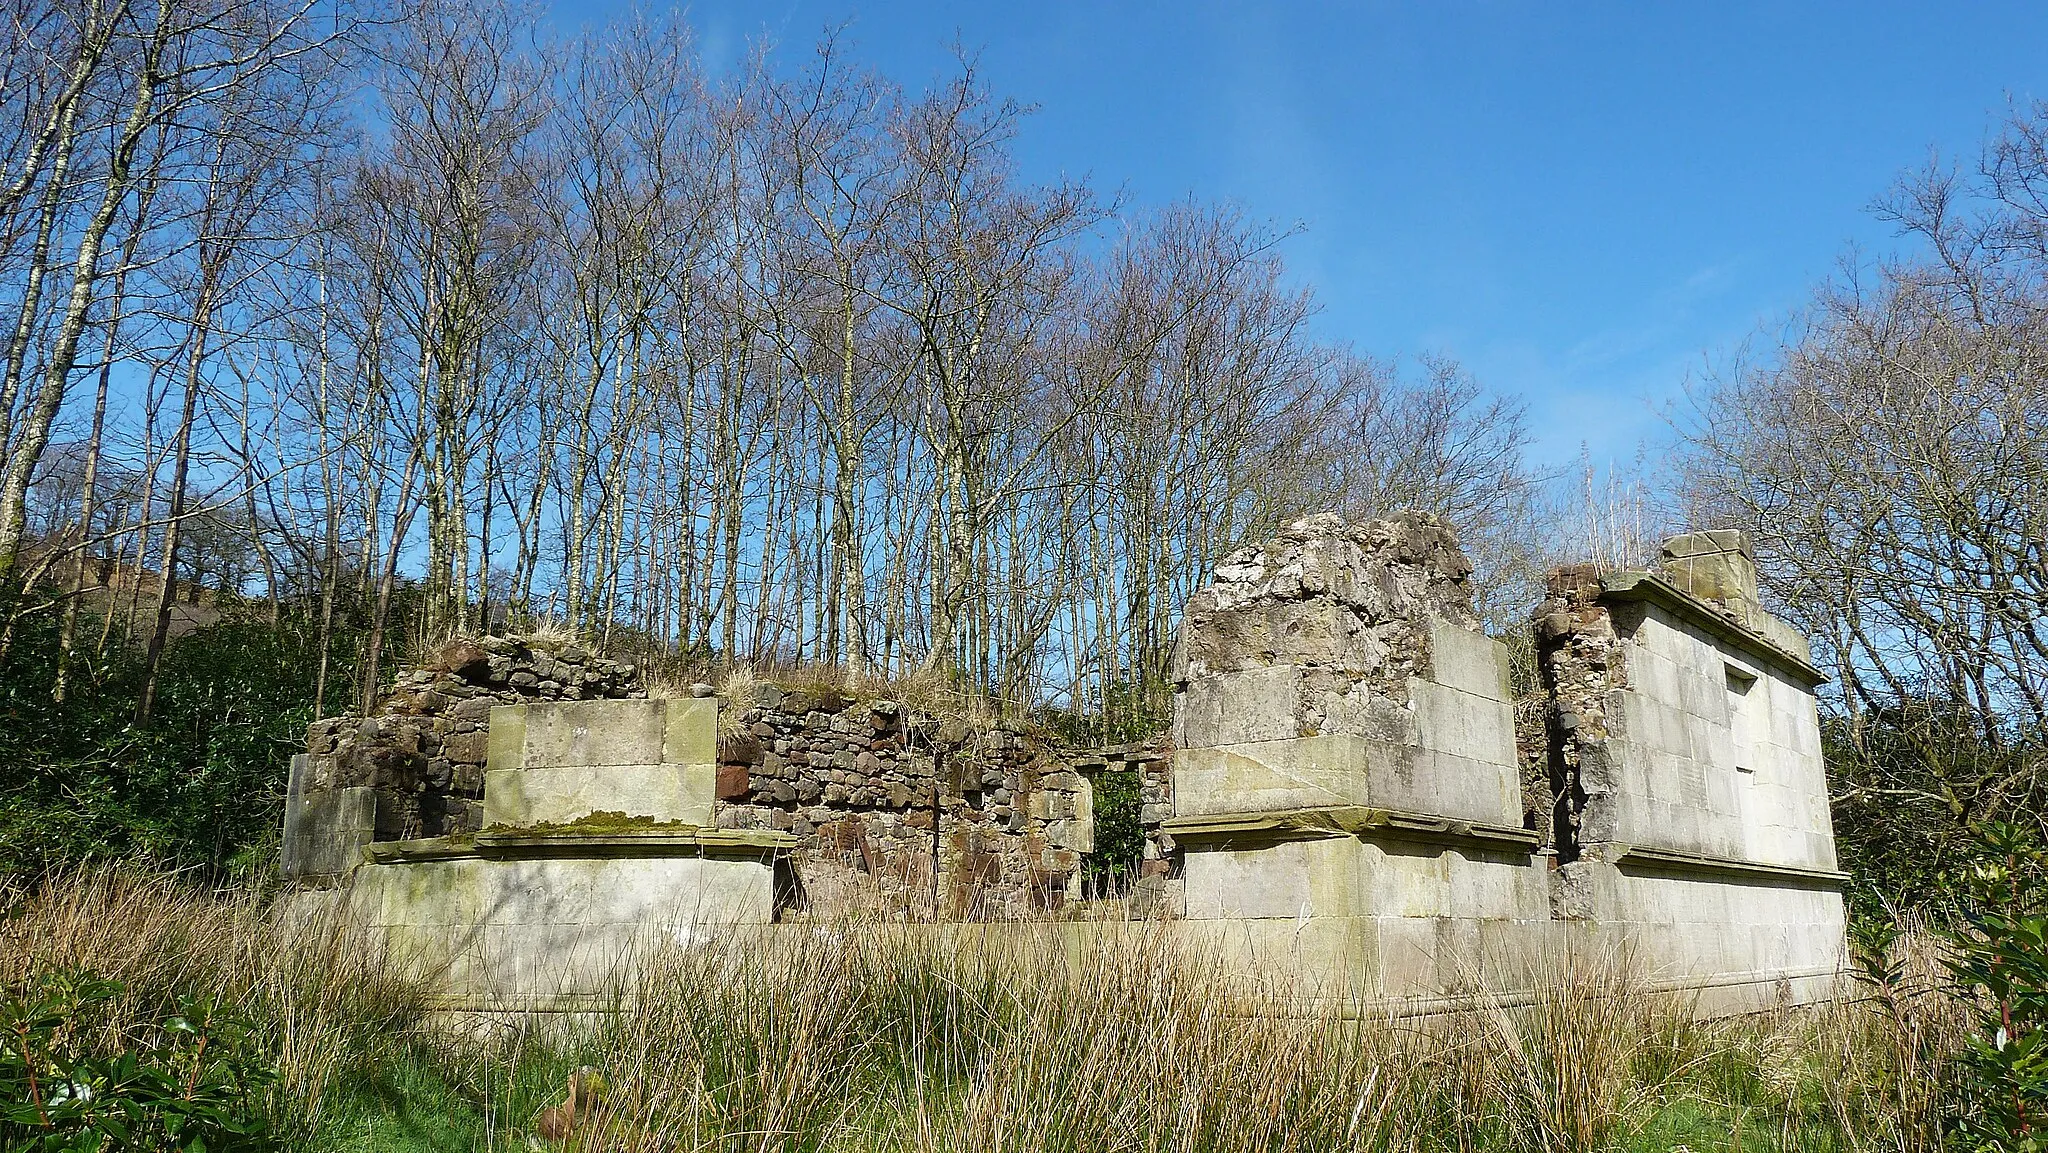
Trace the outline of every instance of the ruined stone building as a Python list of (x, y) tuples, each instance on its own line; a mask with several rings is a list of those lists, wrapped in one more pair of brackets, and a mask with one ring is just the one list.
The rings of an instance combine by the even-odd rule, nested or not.
[[(1740, 533), (1708, 532), (1670, 540), (1656, 572), (1555, 571), (1533, 625), (1534, 682), (1511, 691), (1509, 647), (1480, 628), (1456, 536), (1435, 518), (1414, 514), (1360, 524), (1319, 516), (1226, 558), (1183, 616), (1171, 739), (1109, 750), (1064, 750), (1020, 725), (969, 725), (826, 687), (764, 686), (747, 700), (647, 699), (630, 670), (571, 647), (546, 653), (498, 639), (454, 646), (402, 681), (375, 718), (316, 723), (292, 774), (284, 869), (443, 962), (449, 994), (461, 1005), (558, 1006), (591, 995), (634, 950), (728, 927), (872, 914), (936, 921), (1058, 921), (1075, 932), (1102, 932), (1112, 915), (1142, 916), (1258, 970), (1283, 972), (1346, 1004), (1422, 1006), (1481, 984), (1513, 988), (1549, 958), (1590, 949), (1624, 958), (1654, 981), (1697, 990), (1705, 1010), (1733, 1011), (1823, 996), (1842, 963), (1844, 923), (1813, 690), (1822, 681), (1800, 639), (1758, 606), (1754, 565)], [(1094, 777), (1133, 773), (1145, 847), (1134, 899), (1112, 906), (1082, 901), (1081, 866), (1095, 847)]]

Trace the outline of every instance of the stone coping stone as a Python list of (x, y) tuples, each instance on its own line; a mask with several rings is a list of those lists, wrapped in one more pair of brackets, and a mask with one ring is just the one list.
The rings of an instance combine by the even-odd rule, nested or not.
[(481, 832), (474, 834), (371, 844), (367, 853), (373, 864), (455, 859), (561, 855), (713, 856), (787, 852), (801, 845), (801, 839), (791, 834), (768, 830), (717, 829), (678, 826), (636, 830), (523, 829)]
[(1602, 600), (1625, 601), (1644, 601), (1658, 605), (1723, 641), (1780, 667), (1811, 688), (1829, 682), (1829, 677), (1800, 656), (1723, 614), (1656, 574), (1644, 571), (1629, 570), (1610, 574), (1602, 579)]
[(1397, 839), (1438, 843), (1473, 842), (1533, 852), (1541, 843), (1538, 833), (1521, 828), (1360, 806), (1333, 806), (1261, 812), (1213, 814), (1172, 818), (1162, 824), (1162, 830), (1180, 841), (1225, 840), (1229, 841), (1318, 839), (1351, 836), (1369, 839)]
[(1673, 850), (1614, 843), (1602, 847), (1600, 858), (1614, 864), (1678, 873), (1697, 873), (1731, 875), (1759, 881), (1776, 878), (1785, 881), (1817, 883), (1827, 887), (1839, 888), (1850, 878), (1847, 872), (1765, 863)]

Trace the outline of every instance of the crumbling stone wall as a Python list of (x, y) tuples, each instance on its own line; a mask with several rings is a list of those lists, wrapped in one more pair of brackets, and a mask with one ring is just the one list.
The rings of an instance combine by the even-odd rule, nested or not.
[(1560, 861), (1566, 865), (1614, 844), (1830, 870), (1834, 862), (1812, 689), (1821, 679), (1801, 639), (1759, 607), (1754, 561), (1743, 533), (1719, 530), (1677, 536), (1666, 542), (1656, 571), (1604, 573), (1587, 564), (1553, 570), (1537, 620), (1540, 667), (1551, 702), (1549, 722)]
[[(1410, 513), (1354, 525), (1330, 514), (1299, 520), (1269, 542), (1239, 550), (1222, 560), (1210, 585), (1192, 597), (1185, 611), (1174, 680), (1185, 687), (1175, 744), (1181, 748), (1344, 732), (1401, 741), (1409, 731), (1406, 687), (1410, 677), (1425, 669), (1430, 650), (1427, 627), (1432, 616), (1470, 629), (1479, 626), (1466, 580), (1472, 570), (1449, 526), (1428, 514)], [(1256, 702), (1244, 696), (1254, 677), (1263, 691)], [(1236, 691), (1218, 695), (1206, 690), (1228, 684)]]
[(1472, 568), (1449, 525), (1434, 516), (1412, 512), (1354, 525), (1330, 514), (1297, 521), (1271, 541), (1227, 556), (1211, 585), (1191, 598), (1183, 621), (1177, 665), (1175, 802), (1179, 817), (1366, 804), (1494, 824), (1522, 822), (1512, 760), (1514, 717), (1506, 702), (1505, 650), (1481, 631), (1468, 581)]
[[(1014, 722), (972, 727), (960, 721), (921, 716), (889, 700), (862, 700), (832, 689), (786, 689), (764, 684), (751, 702), (720, 702), (728, 716), (720, 746), (714, 822), (721, 828), (774, 830), (798, 836), (791, 899), (823, 916), (873, 907), (930, 916), (962, 918), (1037, 915), (1059, 907), (1075, 887), (1083, 855), (1092, 847), (1089, 785), (1046, 743)], [(646, 697), (635, 669), (573, 644), (551, 649), (490, 637), (453, 642), (420, 667), (404, 672), (370, 718), (330, 717), (308, 726), (307, 755), (295, 763), (291, 810), (307, 834), (288, 837), (288, 845), (336, 845), (286, 868), (295, 875), (329, 875), (347, 870), (351, 845), (475, 833), (482, 825), (490, 710), (497, 705)]]
[(1086, 781), (1035, 735), (1010, 722), (975, 730), (959, 720), (918, 716), (891, 700), (861, 700), (837, 690), (763, 687), (721, 743), (718, 822), (722, 828), (783, 830), (804, 839), (793, 857), (798, 905), (822, 916), (878, 905), (887, 911), (956, 918), (1029, 916), (1058, 908), (1074, 886), (1084, 853), (1092, 849), (1090, 795)]
[[(1546, 577), (1546, 598), (1534, 612), (1539, 672), (1549, 704), (1542, 743), (1552, 799), (1548, 832), (1563, 864), (1576, 860), (1585, 839), (1581, 825), (1587, 804), (1589, 782), (1595, 789), (1613, 774), (1609, 709), (1629, 685), (1622, 630), (1617, 630), (1613, 607), (1605, 602), (1601, 568), (1595, 565), (1581, 564), (1555, 568)], [(1635, 616), (1640, 611), (1624, 605), (1623, 611)]]
[(420, 666), (402, 673), (368, 718), (348, 716), (316, 720), (307, 730), (307, 757), (294, 791), (317, 806), (325, 792), (365, 787), (375, 790), (373, 841), (388, 841), (474, 832), (480, 827), (489, 712), (494, 705), (646, 696), (635, 669), (572, 643), (552, 649), (498, 636), (452, 641)]
[[(1085, 752), (1062, 751), (1022, 725), (942, 717), (825, 687), (764, 687), (735, 700), (516, 709), (499, 715), (490, 830), (477, 837), (363, 847), (373, 840), (474, 827), (492, 704), (640, 694), (627, 669), (573, 650), (538, 657), (503, 640), (459, 645), (405, 678), (371, 721), (323, 721), (296, 766), (285, 840), (287, 874), (331, 878), (369, 856), (371, 906), (445, 944), (476, 928), (516, 993), (534, 993), (532, 957), (554, 958), (592, 935), (627, 942), (656, 911), (635, 894), (739, 896), (743, 921), (876, 910), (938, 919), (1054, 917), (1096, 842), (1091, 777), (1136, 772), (1144, 843), (1132, 911), (1184, 917), (1184, 939), (1250, 973), (1269, 966), (1350, 1005), (1468, 996), (1475, 965), (1528, 960), (1582, 945), (1629, 957), (1658, 980), (1698, 986), (1702, 1012), (1743, 1012), (1830, 995), (1843, 963), (1844, 921), (1813, 688), (1822, 678), (1801, 640), (1756, 604), (1753, 560), (1740, 533), (1695, 533), (1667, 542), (1660, 571), (1556, 570), (1534, 623), (1540, 692), (1514, 702), (1509, 648), (1479, 628), (1455, 534), (1435, 517), (1408, 514), (1358, 525), (1318, 516), (1228, 558), (1187, 610), (1177, 664), (1175, 739)], [(566, 817), (513, 821), (500, 808), (537, 781), (587, 815), (670, 768), (678, 786), (661, 828), (599, 830)], [(515, 910), (458, 908), (428, 883), (436, 872), (490, 874)], [(553, 898), (574, 871), (621, 890), (598, 920)], [(651, 866), (607, 871), (582, 864), (626, 845)], [(689, 876), (719, 852), (744, 878)]]
[(1538, 835), (1539, 848), (1554, 849), (1557, 814), (1555, 775), (1552, 770), (1549, 731), (1550, 700), (1547, 691), (1540, 688), (1514, 701), (1515, 732), (1514, 737), (1522, 798), (1523, 827)]

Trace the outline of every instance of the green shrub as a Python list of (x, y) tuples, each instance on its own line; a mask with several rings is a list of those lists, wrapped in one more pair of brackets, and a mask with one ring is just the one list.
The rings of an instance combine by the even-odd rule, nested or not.
[(1130, 770), (1100, 772), (1094, 778), (1094, 850), (1084, 858), (1084, 865), (1090, 885), (1098, 892), (1118, 892), (1127, 888), (1142, 864), (1145, 841), (1142, 823), (1142, 786), (1139, 772)]
[(2002, 824), (1986, 831), (1987, 860), (1975, 870), (1966, 924), (1950, 935), (1956, 952), (1950, 966), (1959, 983), (1978, 994), (1977, 1026), (1962, 1063), (1966, 1078), (1958, 1131), (1965, 1148), (1982, 1153), (2040, 1153), (2048, 1148), (2048, 852), (2035, 832), (2016, 826)]
[(43, 974), (25, 989), (0, 1000), (0, 1147), (27, 1150), (179, 1150), (194, 1153), (250, 1153), (277, 1148), (266, 1107), (266, 1094), (279, 1078), (244, 1021), (215, 1002), (187, 998), (174, 1013), (134, 1031), (115, 1029), (110, 1045), (101, 1018), (123, 991), (121, 984), (76, 971)]
[[(70, 660), (65, 699), (52, 697), (59, 648), (58, 621), (50, 614), (22, 619), (0, 667), (0, 873), (34, 874), (52, 866), (93, 858), (140, 857), (221, 874), (276, 834), (290, 756), (303, 748), (304, 726), (315, 717), (313, 690), (319, 650), (317, 621), (305, 611), (283, 612), (275, 622), (262, 608), (221, 597), (219, 622), (174, 640), (162, 655), (153, 714), (145, 724), (134, 720), (145, 672), (142, 652), (118, 635), (102, 654), (86, 638)], [(330, 664), (327, 710), (346, 709), (353, 696), (345, 648)]]

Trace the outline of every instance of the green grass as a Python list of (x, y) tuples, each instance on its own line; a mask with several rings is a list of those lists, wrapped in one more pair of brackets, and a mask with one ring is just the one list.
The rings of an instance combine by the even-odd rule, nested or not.
[(330, 1097), (310, 1145), (323, 1153), (453, 1153), (484, 1148), (491, 1129), (480, 1100), (449, 1081), (432, 1062), (399, 1059), (387, 1063), (381, 1069), (349, 1078)]

